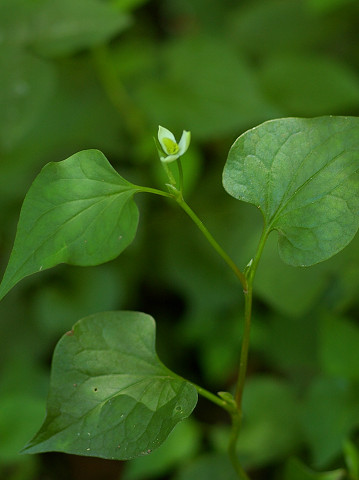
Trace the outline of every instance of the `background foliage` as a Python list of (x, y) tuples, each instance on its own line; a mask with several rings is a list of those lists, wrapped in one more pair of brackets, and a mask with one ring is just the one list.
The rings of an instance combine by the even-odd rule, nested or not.
[[(358, 3), (354, 0), (167, 0), (0, 0), (0, 260), (3, 272), (11, 249), (21, 202), (33, 179), (46, 162), (61, 160), (82, 149), (100, 148), (120, 174), (134, 183), (161, 187), (163, 178), (152, 139), (160, 123), (178, 134), (184, 129), (192, 131), (193, 144), (184, 161), (188, 200), (228, 252), (244, 267), (253, 254), (261, 228), (260, 214), (251, 206), (239, 203), (225, 193), (221, 184), (222, 169), (230, 146), (240, 133), (269, 118), (332, 114), (359, 115)], [(116, 260), (102, 266), (89, 268), (62, 266), (22, 282), (0, 303), (0, 373), (0, 478), (14, 480), (106, 478), (130, 480), (169, 478), (175, 480), (214, 478), (232, 479), (233, 475), (224, 454), (228, 419), (215, 407), (202, 399), (193, 416), (178, 426), (161, 449), (148, 456), (125, 464), (58, 454), (19, 457), (18, 453), (43, 420), (51, 355), (58, 338), (80, 318), (103, 310), (132, 309), (151, 313), (158, 321), (157, 350), (161, 359), (171, 369), (216, 391), (232, 388), (242, 331), (238, 317), (242, 300), (237, 283), (183, 214), (163, 199), (138, 196), (141, 220), (135, 242)], [(249, 377), (244, 399), (246, 415), (239, 451), (254, 479), (340, 479), (345, 456), (353, 461), (359, 426), (359, 332), (358, 315), (359, 259), (358, 238), (331, 260), (307, 269), (289, 267), (280, 262), (274, 235), (266, 246), (255, 283), (256, 292)], [(315, 475), (315, 470), (333, 470), (327, 477)], [(351, 478), (359, 479), (354, 465)]]

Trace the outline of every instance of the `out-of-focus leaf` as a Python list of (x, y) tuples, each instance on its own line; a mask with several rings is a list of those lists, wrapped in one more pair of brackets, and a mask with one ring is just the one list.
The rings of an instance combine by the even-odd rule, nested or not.
[(346, 380), (340, 379), (319, 378), (314, 381), (308, 393), (303, 406), (302, 421), (302, 427), (306, 441), (309, 445), (313, 460), (313, 464), (318, 468), (323, 468), (341, 452), (343, 442), (359, 423), (358, 410), (358, 388)]
[(288, 118), (269, 121), (246, 132), (237, 139), (230, 150), (223, 174), (223, 185), (227, 192), (235, 198), (255, 205), (260, 208), (264, 218), (266, 234), (276, 229), (279, 234), (279, 252), (285, 262), (294, 266), (309, 266), (329, 258), (344, 248), (353, 238), (359, 227), (359, 117), (319, 117), (312, 119)]
[(146, 480), (152, 478), (157, 478), (173, 469), (175, 467), (187, 462), (197, 454), (200, 444), (200, 434), (199, 425), (188, 419), (176, 426), (167, 439), (156, 451), (147, 456), (134, 459), (126, 465), (126, 469), (122, 480)]
[(0, 45), (0, 109), (1, 113), (0, 120), (0, 146), (6, 151), (12, 149), (23, 137), (40, 117), (51, 97), (54, 91), (55, 83), (55, 75), (52, 66), (48, 63), (23, 51), (18, 48), (11, 48), (5, 44)]
[(349, 476), (351, 480), (359, 480), (359, 451), (357, 447), (354, 443), (349, 440), (346, 440), (343, 445), (343, 449), (345, 460), (348, 470)]
[(345, 64), (335, 60), (321, 56), (290, 54), (282, 56), (269, 57), (259, 73), (259, 77), (264, 91), (270, 100), (290, 116), (313, 116), (334, 113), (345, 113), (349, 109), (359, 105), (359, 77)]
[(126, 14), (99, 0), (42, 0), (34, 15), (32, 29), (31, 46), (41, 53), (48, 55), (67, 55), (85, 48), (89, 48), (103, 43), (129, 26), (130, 22), (129, 18)]
[(165, 124), (181, 131), (184, 128), (191, 131), (196, 138), (218, 137), (229, 132), (234, 132), (279, 114), (265, 99), (258, 88), (256, 80), (248, 64), (233, 49), (230, 44), (218, 39), (198, 36), (174, 42), (164, 49), (161, 65), (162, 73), (160, 78), (155, 78), (152, 82), (147, 80), (136, 94), (143, 109), (155, 124)]
[(25, 199), (21, 212), (13, 250), (0, 287), (0, 299), (17, 283), (26, 276), (62, 263), (85, 266), (101, 264), (118, 256), (132, 241), (136, 232), (138, 221), (138, 211), (133, 199), (136, 188), (120, 176), (112, 167), (102, 153), (96, 150), (89, 150), (80, 152), (61, 162), (50, 163), (44, 167), (33, 183)]
[(59, 278), (51, 279), (44, 279), (40, 288), (34, 294), (32, 298), (32, 312), (43, 342), (48, 342), (60, 336), (65, 329), (69, 329), (79, 319), (94, 313), (111, 310), (121, 307), (126, 289), (125, 282), (119, 270), (111, 263), (89, 269), (85, 275), (82, 269), (67, 267)]
[(264, 58), (274, 52), (292, 52), (293, 55), (307, 47), (313, 47), (318, 41), (322, 41), (331, 31), (324, 20), (318, 26), (318, 19), (312, 16), (302, 0), (293, 0), (289, 2), (280, 0), (259, 0), (242, 4), (235, 10), (229, 12), (229, 30), (236, 45), (258, 58)]
[[(319, 264), (310, 268), (304, 268), (300, 269), (289, 266), (282, 262), (278, 254), (277, 240), (274, 236), (268, 238), (261, 260), (255, 280), (255, 287), (258, 296), (277, 311), (289, 316), (300, 317), (306, 314), (315, 304), (318, 299), (323, 293), (328, 283), (327, 265)], [(260, 231), (253, 241), (254, 242), (258, 241)]]
[(344, 479), (345, 475), (345, 470), (341, 469), (329, 472), (315, 472), (303, 465), (299, 460), (292, 458), (287, 463), (284, 472), (283, 480), (340, 480)]
[(70, 332), (62, 337), (55, 350), (46, 419), (40, 430), (24, 449), (23, 453), (36, 453), (48, 451), (58, 451), (88, 456), (122, 460), (148, 454), (162, 444), (177, 423), (189, 416), (197, 403), (197, 392), (194, 386), (170, 371), (160, 362), (155, 351), (155, 323), (151, 316), (137, 312), (107, 312), (88, 317), (78, 322)]
[(309, 9), (311, 9), (313, 12), (326, 14), (330, 12), (334, 11), (352, 3), (355, 3), (355, 0), (306, 0), (306, 3)]
[(238, 444), (238, 451), (245, 464), (251, 466), (260, 466), (282, 458), (295, 451), (301, 442), (301, 437), (298, 419), (299, 411), (299, 404), (289, 386), (285, 383), (269, 377), (259, 377), (248, 380), (244, 393), (243, 402), (244, 421)]
[(42, 419), (44, 414), (44, 402), (40, 397), (36, 396), (27, 395), (22, 392), (17, 392), (12, 394), (8, 393), (0, 397), (0, 463), (11, 462), (17, 461), (19, 456), (19, 451), (31, 435), (33, 435)]
[(300, 318), (284, 316), (275, 311), (271, 314), (263, 317), (259, 314), (254, 313), (254, 317), (253, 326), (259, 330), (252, 343), (255, 351), (260, 352), (261, 358), (264, 359), (266, 367), (272, 367), (276, 370), (290, 374), (296, 378), (299, 383), (304, 376), (304, 379), (314, 371), (318, 369), (317, 337), (318, 325), (316, 316), (309, 313)]
[(200, 457), (180, 470), (179, 474), (175, 476), (175, 480), (206, 480), (210, 479), (233, 480), (238, 479), (231, 464), (227, 456), (218, 454), (209, 454)]
[(320, 337), (319, 352), (323, 368), (326, 373), (330, 375), (347, 378), (347, 379), (359, 381), (359, 328), (353, 323), (344, 318), (336, 317), (327, 315), (322, 317), (320, 325)]

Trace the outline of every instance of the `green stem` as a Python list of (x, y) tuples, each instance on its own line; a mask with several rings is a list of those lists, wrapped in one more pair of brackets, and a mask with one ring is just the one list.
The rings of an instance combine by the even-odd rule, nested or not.
[(236, 451), (236, 447), (241, 427), (242, 419), (242, 400), (247, 368), (250, 339), (252, 308), (253, 280), (270, 230), (264, 227), (255, 256), (246, 269), (244, 273), (238, 268), (234, 262), (213, 237), (199, 218), (183, 199), (182, 191), (177, 190), (172, 184), (172, 193), (168, 193), (163, 191), (145, 187), (135, 187), (139, 191), (152, 193), (175, 199), (178, 204), (194, 222), (206, 238), (211, 245), (227, 264), (237, 277), (241, 283), (245, 297), (244, 324), (244, 329), (241, 348), (239, 369), (234, 400), (234, 406), (216, 395), (197, 385), (193, 384), (199, 393), (203, 396), (226, 410), (230, 413), (232, 422), (232, 429), (228, 449), (228, 454), (234, 469), (237, 475), (240, 480), (250, 480), (250, 478), (243, 469), (241, 465)]
[(244, 322), (244, 330), (243, 334), (240, 358), (239, 372), (236, 387), (235, 399), (240, 416), (242, 413), (242, 399), (244, 386), (246, 375), (248, 358), (250, 339), (251, 322), (252, 312), (252, 304), (253, 282), (254, 278), (262, 252), (269, 233), (269, 231), (264, 227), (258, 246), (256, 254), (249, 267), (246, 273), (247, 285), (247, 289), (244, 293), (245, 297)]
[(241, 283), (244, 291), (248, 290), (247, 289), (247, 280), (244, 274), (240, 270), (231, 258), (223, 249), (214, 238), (210, 233), (203, 223), (199, 218), (184, 200), (181, 194), (175, 199), (179, 205), (187, 214), (193, 221), (197, 226), (206, 238), (211, 245), (227, 264), (237, 277)]
[(202, 396), (224, 409), (228, 411), (230, 411), (230, 407), (229, 407), (227, 402), (211, 392), (210, 392), (202, 387), (192, 382), (190, 382), (197, 390), (198, 393)]
[(250, 480), (250, 477), (246, 473), (240, 463), (237, 455), (236, 448), (238, 438), (241, 426), (241, 416), (237, 410), (236, 414), (232, 414), (231, 419), (232, 417), (232, 429), (229, 443), (228, 452), (229, 457), (233, 467), (237, 475), (240, 480)]
[(248, 475), (243, 471), (236, 453), (236, 447), (241, 427), (243, 413), (242, 408), (242, 403), (243, 393), (247, 370), (248, 357), (250, 341), (250, 337), (252, 310), (252, 304), (253, 282), (257, 267), (263, 251), (264, 246), (268, 236), (269, 232), (266, 228), (264, 228), (260, 239), (256, 254), (246, 272), (247, 288), (244, 292), (245, 298), (244, 321), (244, 329), (241, 348), (239, 370), (235, 394), (235, 401), (237, 409), (237, 413), (232, 415), (232, 431), (228, 449), (228, 453), (234, 467), (240, 479), (249, 480)]
[(184, 185), (183, 176), (183, 171), (181, 159), (179, 158), (176, 163), (177, 163), (179, 178), (179, 190), (181, 193), (182, 195), (183, 191), (183, 183)]

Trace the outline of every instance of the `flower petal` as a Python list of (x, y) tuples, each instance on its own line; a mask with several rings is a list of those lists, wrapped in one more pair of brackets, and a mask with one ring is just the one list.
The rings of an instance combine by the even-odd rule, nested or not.
[(172, 132), (165, 128), (161, 126), (159, 126), (158, 133), (158, 139), (165, 153), (168, 153), (166, 146), (163, 141), (164, 137), (165, 138), (169, 139), (176, 143), (176, 140)]
[(169, 163), (174, 161), (178, 159), (180, 155), (178, 153), (174, 155), (169, 155), (166, 157), (160, 157), (160, 158), (162, 162)]
[(187, 131), (184, 130), (182, 134), (181, 138), (178, 144), (179, 148), (179, 155), (183, 155), (187, 150), (190, 144), (191, 138), (191, 132)]

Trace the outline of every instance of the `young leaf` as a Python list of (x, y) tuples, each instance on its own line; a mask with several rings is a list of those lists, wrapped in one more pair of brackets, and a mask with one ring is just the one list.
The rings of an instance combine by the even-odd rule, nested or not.
[(223, 174), (223, 185), (227, 192), (235, 198), (254, 204), (261, 209), (265, 223), (266, 233), (276, 229), (279, 234), (279, 251), (282, 258), (286, 263), (296, 266), (308, 266), (329, 258), (340, 251), (353, 239), (359, 225), (359, 118), (351, 117), (319, 117), (311, 119), (289, 118), (268, 121), (248, 131), (238, 138), (230, 150)]
[(155, 352), (155, 324), (153, 318), (143, 313), (122, 311), (97, 314), (81, 320), (59, 341), (54, 354), (46, 420), (40, 430), (22, 452), (31, 453), (55, 451), (120, 460), (128, 459), (149, 453), (163, 442), (177, 423), (189, 416), (197, 402), (197, 391), (193, 385), (174, 374), (161, 363)]
[(80, 152), (61, 162), (47, 164), (34, 181), (25, 198), (21, 212), (14, 245), (7, 268), (0, 286), (0, 299), (19, 281), (26, 276), (62, 263), (84, 266), (101, 264), (118, 256), (132, 241), (136, 232), (138, 221), (138, 211), (133, 199), (136, 190), (134, 186), (121, 177), (112, 167), (102, 153), (96, 150), (88, 150)]

